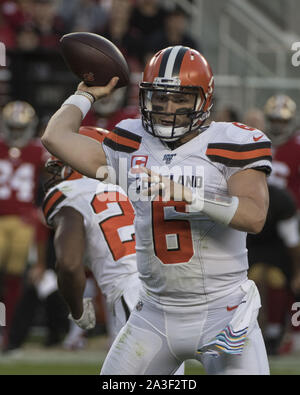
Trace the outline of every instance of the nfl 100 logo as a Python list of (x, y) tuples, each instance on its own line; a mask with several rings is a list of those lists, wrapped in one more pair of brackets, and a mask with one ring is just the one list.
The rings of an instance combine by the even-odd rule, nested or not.
[(173, 158), (177, 155), (175, 154), (165, 154), (163, 158), (163, 161), (168, 165), (172, 162)]

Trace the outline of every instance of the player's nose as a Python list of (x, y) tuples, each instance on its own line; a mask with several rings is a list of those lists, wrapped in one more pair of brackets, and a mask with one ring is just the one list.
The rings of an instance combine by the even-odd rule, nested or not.
[(175, 113), (177, 108), (176, 104), (171, 100), (168, 100), (167, 104), (166, 105), (166, 112), (171, 113)]

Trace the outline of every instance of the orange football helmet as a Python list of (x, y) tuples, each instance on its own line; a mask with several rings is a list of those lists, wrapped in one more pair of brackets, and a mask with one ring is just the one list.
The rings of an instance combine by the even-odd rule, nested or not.
[[(200, 127), (203, 123), (210, 115), (210, 111), (213, 105), (214, 79), (211, 68), (206, 59), (197, 50), (182, 46), (174, 46), (161, 50), (152, 57), (145, 68), (142, 81), (140, 84), (140, 105), (142, 116), (143, 125), (147, 132), (165, 141), (176, 141), (184, 135)], [(167, 100), (168, 96), (177, 95), (176, 102), (180, 103), (180, 94), (183, 99), (183, 103), (182, 108), (177, 108), (175, 112), (166, 112), (164, 106), (158, 106), (154, 104), (154, 98), (158, 93)], [(178, 125), (177, 119), (184, 115), (188, 121), (183, 125)], [(166, 120), (164, 123), (159, 123), (156, 118), (164, 116)], [(188, 107), (184, 105), (184, 101), (191, 103)], [(168, 121), (172, 118), (172, 122)]]

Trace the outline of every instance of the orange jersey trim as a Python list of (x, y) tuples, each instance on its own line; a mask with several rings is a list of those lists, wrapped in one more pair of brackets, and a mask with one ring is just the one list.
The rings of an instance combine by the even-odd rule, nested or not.
[(55, 206), (58, 202), (59, 201), (63, 200), (66, 198), (64, 194), (61, 191), (57, 190), (50, 198), (50, 199), (45, 201), (45, 207), (44, 205), (43, 210), (46, 220), (49, 213)]
[(132, 148), (135, 150), (138, 150), (140, 146), (140, 143), (126, 138), (116, 134), (114, 132), (110, 132), (107, 136), (105, 136), (106, 138), (111, 140), (116, 143), (119, 144)]
[(270, 148), (259, 149), (243, 152), (238, 152), (222, 149), (208, 148), (206, 152), (207, 157), (212, 155), (226, 158), (231, 159), (238, 160), (253, 159), (265, 156), (270, 156), (272, 155), (271, 150)]

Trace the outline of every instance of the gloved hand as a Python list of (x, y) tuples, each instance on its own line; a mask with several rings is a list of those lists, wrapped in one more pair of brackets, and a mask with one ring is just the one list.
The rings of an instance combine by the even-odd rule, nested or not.
[(78, 319), (74, 319), (70, 313), (69, 318), (73, 320), (79, 327), (85, 330), (88, 330), (94, 328), (96, 324), (96, 319), (95, 310), (92, 302), (92, 298), (84, 298), (83, 301), (83, 312), (82, 316)]

